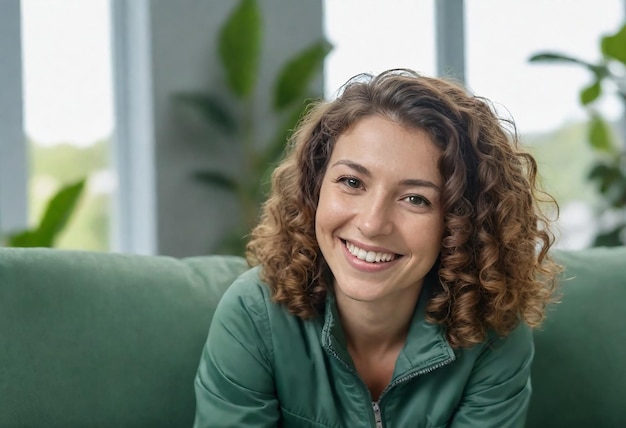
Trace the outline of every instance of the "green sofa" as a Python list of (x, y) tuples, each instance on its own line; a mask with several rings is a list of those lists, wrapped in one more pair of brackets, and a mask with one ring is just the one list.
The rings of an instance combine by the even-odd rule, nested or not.
[[(42, 249), (4, 249), (0, 250), (0, 427), (152, 427), (191, 427), (195, 408), (193, 380), (214, 308), (224, 290), (237, 275), (246, 269), (244, 261), (237, 257), (213, 256), (178, 259), (156, 256), (144, 256)], [(536, 332), (536, 355), (533, 368), (534, 392), (528, 419), (528, 427), (626, 427), (626, 248), (558, 252), (557, 257), (566, 267), (561, 303), (553, 307), (543, 328)]]

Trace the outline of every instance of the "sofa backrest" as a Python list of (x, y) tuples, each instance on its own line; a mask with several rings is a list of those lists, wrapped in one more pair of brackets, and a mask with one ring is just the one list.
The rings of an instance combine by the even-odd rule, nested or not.
[(192, 425), (195, 409), (193, 380), (215, 306), (224, 290), (247, 267), (242, 258), (214, 256), (177, 260), (172, 258), (38, 249), (5, 249), (0, 249), (0, 427), (184, 427)]
[[(243, 258), (223, 256), (209, 256), (178, 260), (173, 258), (39, 249), (0, 249), (0, 427), (121, 427), (184, 427), (192, 425), (195, 409), (193, 381), (215, 306), (228, 285), (247, 268)], [(626, 427), (626, 247), (554, 253), (566, 269), (561, 287), (561, 303), (553, 306), (543, 327), (535, 333), (536, 353), (532, 369), (533, 389), (527, 427)]]
[(579, 251), (555, 252), (556, 257), (566, 268), (560, 288), (561, 302), (551, 307), (544, 325), (534, 333), (536, 352), (532, 368), (533, 391), (526, 427), (531, 428), (613, 427), (626, 427), (626, 247), (598, 248)]

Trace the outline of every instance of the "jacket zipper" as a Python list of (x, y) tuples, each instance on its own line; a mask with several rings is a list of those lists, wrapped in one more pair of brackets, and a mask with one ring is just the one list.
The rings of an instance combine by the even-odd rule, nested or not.
[(451, 357), (437, 364), (430, 366), (418, 371), (414, 372), (396, 380), (387, 386), (383, 391), (377, 401), (373, 401), (371, 395), (367, 386), (356, 370), (348, 364), (330, 347), (326, 349), (353, 374), (360, 380), (372, 404), (372, 406), (376, 428), (384, 428), (380, 406), (379, 404), (386, 393), (392, 388), (415, 377), (432, 372), (433, 371), (449, 364), (455, 360), (455, 357)]
[(407, 381), (415, 377), (432, 372), (433, 371), (449, 364), (455, 360), (454, 356), (447, 359), (439, 363), (432, 366), (427, 367), (424, 369), (409, 374), (396, 380), (386, 387), (381, 394), (379, 398), (379, 403), (382, 398), (388, 390), (399, 384)]
[(378, 402), (374, 401), (372, 403), (375, 419), (376, 424), (376, 428), (383, 428), (383, 424), (380, 409)]
[(447, 359), (439, 363), (421, 370), (412, 373), (398, 379), (393, 382), (386, 387), (381, 394), (377, 402), (372, 402), (376, 423), (376, 428), (383, 428), (382, 415), (381, 416), (380, 404), (382, 400), (386, 393), (394, 387), (400, 384), (408, 381), (412, 379), (421, 375), (429, 373), (435, 370), (445, 366), (449, 364), (455, 360), (454, 356)]
[(327, 351), (343, 365), (349, 372), (353, 373), (356, 377), (361, 383), (367, 396), (372, 404), (372, 406), (376, 428), (383, 428), (381, 412), (377, 402), (373, 401), (371, 394), (365, 383), (356, 370), (343, 360), (335, 351), (332, 347), (327, 347)]

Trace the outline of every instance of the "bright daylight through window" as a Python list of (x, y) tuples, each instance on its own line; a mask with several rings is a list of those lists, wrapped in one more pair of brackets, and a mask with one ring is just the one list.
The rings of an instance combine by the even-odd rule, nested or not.
[(29, 182), (29, 223), (35, 226), (40, 220), (48, 202), (62, 189), (85, 180), (85, 185), (66, 227), (54, 243), (56, 247), (101, 250), (109, 249), (110, 206), (115, 180), (110, 165), (110, 141), (113, 130), (109, 0), (21, 0), (25, 135), (28, 140), (30, 177)]
[[(557, 199), (561, 208), (558, 246), (570, 248), (588, 247), (609, 219), (597, 214), (602, 202), (595, 184), (587, 180), (593, 156), (587, 138), (588, 115), (580, 105), (578, 95), (581, 89), (592, 83), (592, 73), (580, 66), (528, 62), (531, 56), (542, 51), (562, 52), (591, 62), (600, 60), (600, 38), (618, 31), (625, 21), (626, 5), (623, 0), (576, 1), (575, 7), (571, 1), (483, 0), (465, 0), (465, 81), (473, 93), (492, 99), (503, 116), (513, 118), (522, 140), (537, 158), (544, 185)], [(355, 73), (366, 71), (379, 72), (387, 68), (408, 67), (430, 75), (435, 74), (435, 14), (433, 1), (396, 0), (385, 2), (378, 0), (326, 0), (325, 5), (326, 34), (335, 47), (327, 61), (325, 85), (327, 96)], [(617, 96), (609, 94), (611, 88), (607, 87), (599, 111), (616, 130), (616, 135), (623, 134), (625, 114)]]

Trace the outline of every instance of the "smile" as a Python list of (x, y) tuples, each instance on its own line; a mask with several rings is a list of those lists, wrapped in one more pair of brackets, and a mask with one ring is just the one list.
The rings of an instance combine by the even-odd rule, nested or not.
[(346, 247), (351, 254), (357, 258), (361, 260), (365, 261), (369, 263), (374, 263), (389, 262), (395, 259), (398, 255), (393, 253), (389, 253), (369, 251), (358, 247), (348, 241), (344, 241)]

